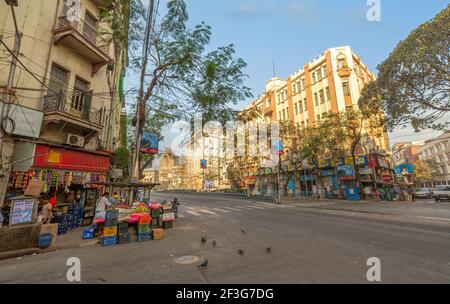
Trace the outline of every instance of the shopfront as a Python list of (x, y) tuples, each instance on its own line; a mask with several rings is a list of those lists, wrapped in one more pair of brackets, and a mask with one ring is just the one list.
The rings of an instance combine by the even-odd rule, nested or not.
[(12, 173), (9, 185), (8, 192), (9, 197), (21, 195), (30, 181), (44, 181), (44, 186), (43, 193), (48, 195), (56, 200), (56, 205), (54, 211), (56, 221), (61, 216), (78, 211), (71, 216), (68, 229), (81, 225), (90, 225), (94, 216), (96, 202), (100, 194), (103, 190), (103, 186), (98, 185), (99, 182), (106, 182), (107, 177), (107, 173), (110, 167), (110, 159), (109, 155), (102, 153), (95, 153), (64, 148), (40, 144), (36, 144), (35, 147), (33, 161), (28, 171), (16, 171)]

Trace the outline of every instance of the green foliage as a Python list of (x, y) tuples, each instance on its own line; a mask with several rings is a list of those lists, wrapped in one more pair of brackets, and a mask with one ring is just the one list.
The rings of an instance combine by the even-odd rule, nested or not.
[(129, 174), (129, 161), (130, 155), (129, 150), (125, 147), (120, 147), (115, 151), (115, 155), (112, 159), (112, 163), (114, 167), (121, 168), (123, 173), (123, 178), (127, 178)]
[(450, 65), (449, 61), (450, 37), (450, 4), (433, 19), (421, 25), (410, 34), (405, 40), (401, 41), (386, 60), (378, 66), (379, 71), (378, 86), (386, 116), (389, 129), (393, 129), (398, 126), (410, 124), (418, 131), (428, 128), (432, 128), (441, 130), (447, 128), (450, 122), (439, 123), (436, 121), (450, 111)]

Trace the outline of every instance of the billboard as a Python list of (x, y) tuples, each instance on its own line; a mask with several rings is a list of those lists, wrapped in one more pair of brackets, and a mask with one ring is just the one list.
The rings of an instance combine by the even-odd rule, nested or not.
[(155, 134), (148, 132), (144, 131), (142, 137), (141, 141), (140, 152), (146, 154), (158, 154), (159, 149), (158, 136)]

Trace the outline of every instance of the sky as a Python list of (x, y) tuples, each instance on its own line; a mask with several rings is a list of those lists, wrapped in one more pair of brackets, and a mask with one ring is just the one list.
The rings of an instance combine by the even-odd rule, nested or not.
[[(387, 58), (398, 42), (407, 37), (412, 30), (424, 22), (432, 18), (449, 4), (449, 1), (441, 0), (380, 0), (381, 8), (381, 22), (369, 22), (366, 16), (373, 0), (229, 0), (222, 1), (214, 0), (187, 0), (190, 19), (189, 23), (192, 27), (203, 21), (212, 27), (211, 49), (221, 46), (231, 44), (235, 45), (236, 56), (243, 58), (249, 64), (245, 71), (249, 78), (246, 85), (251, 88), (255, 98), (263, 92), (265, 82), (273, 76), (273, 61), (275, 61), (276, 76), (284, 78), (299, 70), (306, 63), (312, 60), (329, 48), (345, 45), (349, 45), (368, 67), (377, 74), (376, 66)], [(410, 129), (396, 131), (390, 135), (391, 144), (400, 141), (417, 141), (440, 135), (427, 130), (421, 134), (416, 134)], [(238, 110), (249, 104), (253, 99), (248, 99), (237, 105)], [(171, 138), (166, 129), (167, 139), (161, 146), (168, 145)], [(161, 7), (165, 6), (166, 0), (161, 0)], [(135, 77), (130, 77), (131, 84)]]

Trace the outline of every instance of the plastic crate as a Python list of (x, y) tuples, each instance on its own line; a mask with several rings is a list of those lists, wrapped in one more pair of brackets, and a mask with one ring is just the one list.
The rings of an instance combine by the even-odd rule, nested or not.
[(150, 225), (146, 224), (148, 225), (138, 225), (138, 233), (149, 233), (150, 231)]
[(137, 241), (139, 242), (150, 241), (151, 239), (151, 234), (149, 233), (138, 233), (137, 237)]
[(127, 244), (131, 242), (131, 235), (128, 233), (122, 233), (124, 234), (119, 234), (118, 241), (119, 239), (119, 244)]
[(102, 237), (101, 242), (102, 246), (105, 247), (112, 246), (116, 245), (118, 240), (117, 239), (116, 235), (115, 237)]
[(83, 235), (82, 237), (84, 240), (93, 239), (95, 234), (95, 233), (94, 229), (90, 228), (83, 230)]
[(105, 227), (109, 227), (116, 226), (118, 225), (119, 211), (117, 210), (108, 210), (106, 211), (105, 220)]
[(113, 237), (117, 236), (117, 226), (113, 226), (115, 227), (104, 227), (103, 232), (103, 236), (106, 237)]
[(125, 233), (129, 233), (128, 232), (129, 227), (128, 222), (123, 222), (118, 224), (118, 230), (119, 234)]
[(51, 233), (47, 233), (49, 234), (44, 234), (40, 236), (38, 242), (38, 246), (40, 249), (44, 249), (50, 247), (50, 246), (52, 242), (52, 238), (53, 238)]

